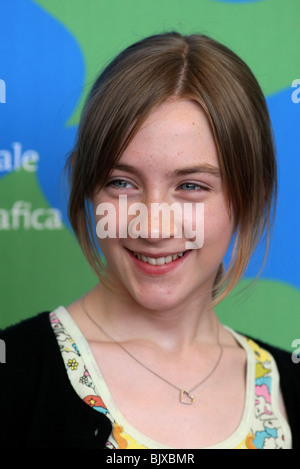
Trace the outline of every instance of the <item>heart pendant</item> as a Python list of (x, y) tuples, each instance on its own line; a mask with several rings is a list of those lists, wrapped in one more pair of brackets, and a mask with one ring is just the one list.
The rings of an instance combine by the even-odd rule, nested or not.
[(190, 391), (185, 390), (181, 390), (180, 393), (180, 402), (184, 404), (189, 404), (187, 405), (193, 404), (194, 400), (194, 397), (188, 392)]

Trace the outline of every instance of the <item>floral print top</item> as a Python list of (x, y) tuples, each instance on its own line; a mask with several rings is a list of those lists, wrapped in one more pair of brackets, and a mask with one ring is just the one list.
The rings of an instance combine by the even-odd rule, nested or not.
[[(227, 328), (247, 353), (247, 393), (243, 417), (238, 428), (230, 437), (220, 443), (208, 447), (208, 449), (292, 449), (291, 432), (288, 424), (279, 410), (279, 376), (275, 361), (272, 356), (253, 341)], [(80, 398), (97, 412), (103, 413), (112, 423), (112, 431), (106, 444), (107, 449), (171, 449), (149, 438), (133, 427), (120, 412), (113, 400), (94, 358), (90, 348), (78, 327), (64, 307), (61, 306), (50, 314), (50, 321), (58, 343), (70, 382)]]

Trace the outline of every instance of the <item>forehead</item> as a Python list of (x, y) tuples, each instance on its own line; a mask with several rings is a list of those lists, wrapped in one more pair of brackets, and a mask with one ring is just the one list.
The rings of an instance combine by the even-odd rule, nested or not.
[(198, 103), (188, 100), (178, 100), (172, 99), (162, 104), (150, 114), (121, 156), (119, 163), (125, 162), (137, 165), (155, 161), (158, 167), (165, 162), (172, 167), (177, 164), (181, 159), (183, 163), (201, 164), (205, 162), (218, 167), (218, 161), (217, 152), (212, 132), (207, 118), (204, 112)]

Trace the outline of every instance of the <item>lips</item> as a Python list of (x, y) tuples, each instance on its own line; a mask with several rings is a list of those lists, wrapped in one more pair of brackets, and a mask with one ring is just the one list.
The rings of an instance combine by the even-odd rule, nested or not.
[(185, 253), (186, 252), (182, 252), (174, 254), (170, 254), (166, 256), (156, 257), (150, 257), (139, 253), (133, 252), (133, 255), (138, 259), (144, 262), (153, 266), (160, 266), (171, 263), (183, 257)]

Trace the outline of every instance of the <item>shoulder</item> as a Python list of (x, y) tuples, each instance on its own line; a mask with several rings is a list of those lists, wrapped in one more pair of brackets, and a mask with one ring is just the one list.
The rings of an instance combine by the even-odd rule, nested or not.
[(4, 329), (0, 329), (0, 337), (4, 339), (12, 340), (18, 336), (22, 336), (25, 332), (31, 335), (34, 335), (38, 328), (43, 327), (43, 328), (49, 324), (49, 317), (50, 311), (46, 311), (48, 312), (43, 312), (29, 318), (21, 320), (17, 323), (10, 326)]
[[(297, 399), (300, 402), (300, 359), (296, 362), (293, 358), (293, 353), (258, 339), (248, 336), (244, 336), (246, 340), (250, 343), (252, 349), (259, 361), (264, 361), (265, 354), (270, 354), (276, 362), (280, 378), (282, 388), (286, 387), (290, 389), (290, 395), (295, 394)], [(298, 395), (296, 391), (299, 391)]]
[(51, 329), (49, 317), (50, 312), (43, 312), (31, 318), (26, 319), (5, 329), (0, 331), (0, 339), (4, 342), (5, 348), (5, 364), (1, 365), (0, 372), (2, 381), (5, 381), (6, 385), (1, 387), (0, 393), (9, 384), (12, 389), (14, 385), (18, 385), (19, 389), (31, 386), (37, 380), (41, 368), (44, 366), (47, 355), (52, 355), (57, 353), (57, 347), (54, 334)]
[(279, 375), (280, 386), (289, 423), (291, 428), (293, 440), (293, 449), (300, 449), (300, 361), (294, 362), (293, 353), (257, 339), (247, 337), (246, 340), (249, 340), (257, 346), (257, 350), (253, 349), (255, 353), (260, 353), (264, 354), (266, 352), (271, 354), (276, 363), (278, 369)]
[(26, 360), (28, 363), (28, 358), (32, 359), (36, 358), (37, 360), (41, 355), (41, 348), (43, 343), (47, 343), (53, 339), (50, 325), (49, 316), (50, 312), (44, 312), (32, 317), (21, 321), (0, 331), (0, 339), (4, 340), (6, 351), (6, 364), (8, 365), (13, 362)]
[(255, 338), (242, 334), (243, 338), (247, 342), (254, 354), (257, 361), (263, 364), (267, 363), (272, 357), (276, 364), (278, 370), (281, 388), (283, 392), (289, 399), (294, 398), (300, 404), (300, 359), (298, 364), (293, 359), (293, 353), (276, 346)]
[(293, 380), (300, 385), (300, 364), (293, 362), (293, 353), (283, 349), (271, 344), (264, 342), (259, 339), (248, 337), (248, 339), (254, 342), (258, 346), (260, 350), (269, 352), (273, 357), (277, 365), (280, 376), (288, 378), (289, 377)]
[[(35, 407), (39, 392), (41, 380), (47, 359), (47, 355), (46, 350), (49, 349), (49, 355), (55, 354), (55, 346), (49, 346), (49, 341), (51, 341), (51, 332), (48, 312), (44, 312), (34, 317), (22, 321), (5, 329), (0, 332), (0, 339), (4, 341), (5, 347), (5, 363), (0, 365), (0, 379), (1, 383), (0, 392), (0, 412), (5, 423), (5, 432), (10, 436), (13, 431), (13, 427), (18, 427), (23, 428), (21, 423), (24, 419), (30, 426), (30, 419)], [(3, 428), (0, 427), (0, 436), (2, 441), (6, 441)]]
[(111, 429), (111, 424), (106, 416), (88, 406), (76, 393), (72, 387), (62, 359), (60, 349), (50, 322), (50, 312), (43, 312), (34, 317), (27, 319), (0, 332), (0, 337), (6, 344), (6, 363), (0, 365), (0, 411), (1, 419), (6, 425), (0, 425), (0, 441), (7, 447), (11, 447), (17, 439), (19, 447), (34, 447), (49, 448), (58, 443), (62, 445), (67, 443), (80, 448), (103, 448)]

